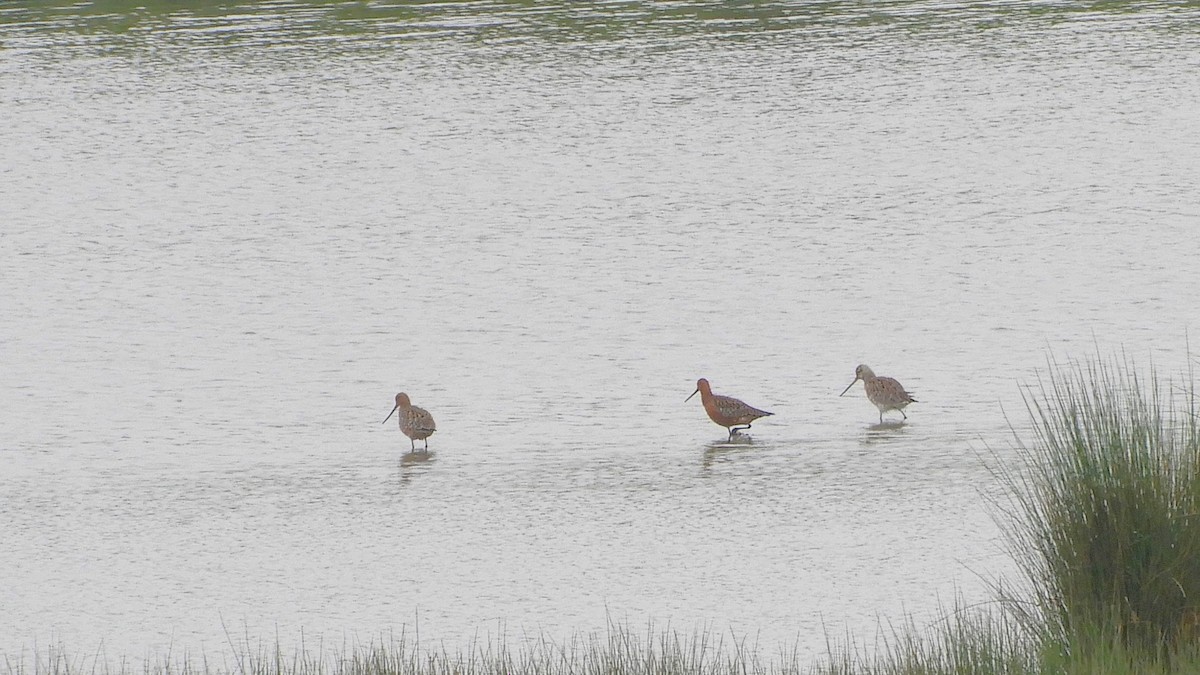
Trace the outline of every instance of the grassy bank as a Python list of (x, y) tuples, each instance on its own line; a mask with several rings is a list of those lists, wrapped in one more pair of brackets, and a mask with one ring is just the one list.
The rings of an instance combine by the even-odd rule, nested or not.
[(995, 602), (983, 608), (949, 610), (933, 627), (900, 626), (869, 647), (851, 640), (831, 644), (828, 657), (818, 664), (803, 664), (785, 654), (767, 663), (740, 643), (701, 632), (683, 636), (668, 630), (637, 632), (615, 624), (606, 634), (583, 637), (561, 644), (540, 638), (515, 649), (489, 643), (460, 654), (427, 649), (402, 637), (332, 653), (243, 652), (226, 664), (186, 658), (167, 659), (133, 669), (96, 660), (75, 660), (56, 650), (0, 666), (0, 675), (89, 675), (140, 672), (146, 675), (753, 675), (772, 673), (834, 675), (994, 674), (1141, 675), (1200, 673), (1200, 423), (1192, 372), (1180, 384), (1161, 381), (1151, 372), (1145, 379), (1128, 361), (1094, 361), (1052, 367), (1046, 378), (1028, 390), (1026, 401), (1033, 424), (1031, 437), (1019, 442), (1017, 461), (999, 466), (995, 473), (1008, 488), (1009, 499), (996, 507), (1021, 575), (1015, 590), (997, 584)]

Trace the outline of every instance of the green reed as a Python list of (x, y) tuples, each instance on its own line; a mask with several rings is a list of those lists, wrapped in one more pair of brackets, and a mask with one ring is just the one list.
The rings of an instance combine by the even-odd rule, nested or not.
[(844, 645), (830, 647), (828, 660), (815, 668), (813, 672), (820, 675), (905, 675), (1019, 673), (1039, 673), (1037, 655), (1022, 626), (1003, 613), (993, 612), (986, 608), (965, 609), (960, 607), (928, 626), (918, 626), (911, 618), (900, 627), (881, 631), (873, 648), (849, 642)]
[(1015, 557), (1032, 591), (1032, 611), (1023, 616), (1071, 656), (1082, 647), (1109, 647), (1153, 659), (1166, 659), (1195, 643), (1200, 634), (1200, 441), (1197, 424), (1196, 392), (1190, 378), (1182, 389), (1160, 380), (1153, 371), (1144, 379), (1129, 361), (1098, 361), (1055, 368), (1025, 399), (1034, 424), (1032, 443), (1021, 444), (1019, 468), (1001, 474), (1011, 489), (1014, 507), (1008, 530)]
[(503, 639), (477, 642), (465, 651), (451, 652), (441, 648), (428, 648), (404, 635), (330, 651), (323, 648), (313, 652), (303, 647), (286, 654), (279, 646), (257, 649), (231, 642), (233, 660), (216, 662), (203, 658), (169, 656), (134, 667), (124, 662), (113, 664), (101, 657), (73, 658), (58, 646), (25, 659), (0, 662), (0, 675), (571, 675), (766, 675), (770, 673), (798, 673), (793, 657), (783, 655), (779, 663), (765, 663), (741, 641), (702, 631), (684, 635), (671, 630), (656, 631), (651, 625), (643, 635), (615, 623), (605, 633), (575, 637), (561, 644), (542, 636), (523, 641), (519, 649), (511, 649)]

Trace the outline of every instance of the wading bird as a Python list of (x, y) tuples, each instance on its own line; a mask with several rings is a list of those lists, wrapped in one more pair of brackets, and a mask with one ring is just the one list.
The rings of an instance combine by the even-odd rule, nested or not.
[(843, 395), (859, 380), (863, 381), (866, 395), (869, 401), (878, 408), (880, 425), (883, 421), (883, 413), (889, 410), (897, 410), (907, 419), (903, 409), (911, 403), (918, 402), (904, 388), (897, 380), (889, 377), (876, 376), (867, 365), (858, 365), (855, 371), (856, 377), (839, 396)]
[(711, 420), (717, 424), (727, 428), (730, 440), (739, 431), (750, 428), (753, 421), (759, 418), (774, 414), (753, 407), (737, 399), (712, 393), (709, 382), (702, 378), (697, 381), (697, 388), (685, 401), (690, 400), (696, 393), (700, 393), (703, 406)]
[(395, 395), (395, 406), (383, 422), (387, 422), (393, 414), (399, 410), (398, 420), (400, 429), (410, 440), (411, 447), (415, 452), (415, 440), (425, 440), (424, 451), (428, 451), (428, 437), (436, 431), (436, 426), (433, 418), (430, 413), (422, 408), (412, 405), (407, 394), (402, 392)]

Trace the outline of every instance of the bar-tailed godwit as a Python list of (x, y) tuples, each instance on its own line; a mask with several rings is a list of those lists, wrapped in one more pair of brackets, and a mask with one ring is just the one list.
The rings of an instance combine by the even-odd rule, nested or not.
[(395, 395), (396, 404), (383, 423), (386, 423), (395, 412), (399, 410), (398, 420), (400, 429), (410, 440), (411, 447), (415, 451), (415, 440), (424, 440), (425, 444), (424, 449), (428, 451), (428, 437), (436, 431), (436, 426), (433, 418), (430, 413), (422, 408), (412, 405), (407, 394), (402, 392)]
[(876, 376), (867, 365), (858, 365), (855, 372), (856, 377), (839, 396), (844, 395), (854, 384), (860, 380), (864, 381), (864, 388), (868, 400), (878, 408), (880, 424), (883, 422), (883, 413), (889, 410), (897, 410), (907, 419), (903, 409), (908, 405), (917, 401), (898, 381), (890, 377)]
[(712, 393), (709, 382), (702, 378), (697, 381), (697, 388), (685, 401), (700, 393), (704, 409), (712, 421), (728, 429), (730, 440), (739, 431), (750, 428), (753, 421), (759, 418), (774, 414), (753, 407), (737, 399)]

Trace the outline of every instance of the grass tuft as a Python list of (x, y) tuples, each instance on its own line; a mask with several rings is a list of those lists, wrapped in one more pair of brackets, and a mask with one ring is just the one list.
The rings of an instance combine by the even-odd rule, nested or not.
[(898, 629), (893, 627), (881, 631), (876, 645), (872, 648), (851, 644), (845, 647), (830, 649), (829, 661), (818, 666), (813, 672), (820, 675), (942, 675), (1038, 672), (1036, 655), (1020, 625), (1004, 614), (983, 609), (968, 609), (958, 608), (931, 626), (919, 627), (910, 619)]
[(1181, 389), (1160, 380), (1153, 371), (1144, 379), (1129, 361), (1099, 361), (1054, 368), (1025, 399), (1034, 422), (1033, 443), (1020, 445), (1019, 469), (1004, 474), (1016, 506), (1008, 531), (1016, 560), (1032, 590), (1034, 614), (1024, 618), (1041, 629), (1046, 639), (1063, 644), (1065, 654), (1116, 649), (1152, 660), (1166, 660), (1200, 638), (1200, 444), (1196, 421), (1196, 393), (1192, 383)]

